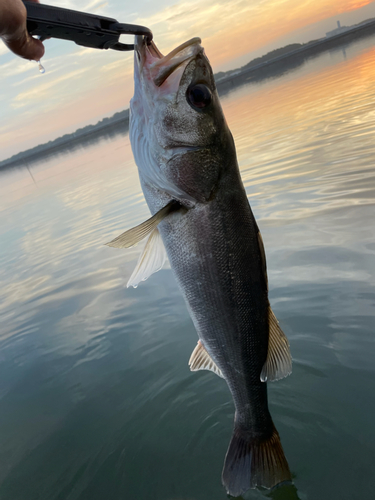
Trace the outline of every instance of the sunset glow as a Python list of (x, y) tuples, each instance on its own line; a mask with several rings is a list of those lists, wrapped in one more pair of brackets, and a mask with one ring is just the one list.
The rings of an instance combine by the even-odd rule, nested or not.
[[(49, 0), (47, 3), (113, 17), (121, 21), (149, 26), (154, 31), (154, 39), (162, 52), (167, 53), (183, 41), (196, 36), (201, 37), (203, 45), (215, 72), (241, 66), (252, 59), (273, 49), (294, 42), (303, 42), (325, 36), (326, 31), (336, 28), (336, 22), (339, 18), (343, 25), (350, 25), (375, 16), (375, 3), (367, 0), (274, 0), (235, 0), (231, 2), (209, 0), (203, 4), (198, 0), (187, 1), (183, 0), (173, 4), (166, 0), (152, 6), (145, 0), (137, 3), (138, 12), (132, 11), (132, 7), (119, 0), (99, 1)], [(101, 51), (79, 47), (70, 42), (49, 39), (45, 42), (46, 54), (43, 60), (47, 72), (43, 75), (39, 74), (35, 63), (21, 60), (9, 52), (4, 45), (0, 44), (0, 63), (2, 79), (0, 98), (2, 112), (0, 144), (1, 148), (0, 160), (19, 152), (99, 120), (127, 107), (133, 91), (132, 75), (133, 57), (131, 53), (120, 53), (113, 51)]]

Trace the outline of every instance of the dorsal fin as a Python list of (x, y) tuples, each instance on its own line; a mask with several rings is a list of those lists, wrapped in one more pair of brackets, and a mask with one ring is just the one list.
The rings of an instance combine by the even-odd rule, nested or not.
[(127, 287), (132, 286), (136, 288), (141, 281), (145, 281), (148, 277), (162, 268), (166, 259), (166, 251), (161, 237), (158, 228), (156, 227), (149, 236), (143, 251), (139, 257), (137, 264), (127, 284)]
[(260, 377), (263, 382), (268, 381), (276, 381), (289, 375), (292, 370), (292, 362), (288, 340), (284, 333), (281, 329), (277, 320), (270, 306), (269, 307), (268, 315), (269, 319), (269, 333), (268, 352), (266, 361), (262, 369)]
[(189, 366), (191, 371), (208, 370), (213, 372), (222, 378), (224, 378), (221, 371), (212, 359), (205, 348), (202, 342), (199, 340), (196, 347), (195, 347), (189, 360)]
[(126, 231), (105, 245), (117, 248), (128, 248), (137, 244), (153, 231), (164, 218), (171, 213), (182, 208), (180, 204), (174, 200), (173, 200), (146, 221), (135, 227)]

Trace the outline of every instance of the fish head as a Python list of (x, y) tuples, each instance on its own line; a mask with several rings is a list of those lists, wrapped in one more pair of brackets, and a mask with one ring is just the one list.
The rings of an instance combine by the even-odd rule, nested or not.
[(161, 192), (185, 205), (190, 207), (198, 202), (206, 202), (210, 200), (220, 179), (227, 160), (235, 158), (234, 143), (223, 114), (216, 88), (213, 73), (199, 38), (194, 38), (184, 43), (164, 57), (153, 42), (148, 46), (142, 36), (137, 36), (135, 46), (135, 66), (134, 70), (135, 86), (134, 96), (131, 101), (130, 126), (130, 138), (135, 159), (138, 166), (142, 186), (147, 200), (147, 191)]

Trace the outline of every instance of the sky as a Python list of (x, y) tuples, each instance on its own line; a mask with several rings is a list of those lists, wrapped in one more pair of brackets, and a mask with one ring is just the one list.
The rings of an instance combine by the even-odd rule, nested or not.
[[(139, 24), (149, 27), (153, 31), (155, 43), (164, 54), (194, 36), (199, 36), (215, 72), (236, 68), (273, 49), (295, 42), (304, 42), (325, 36), (326, 32), (336, 28), (338, 19), (344, 25), (350, 25), (375, 16), (375, 1), (363, 0), (230, 0), (169, 0), (125, 2), (121, 0), (47, 0), (50, 5), (84, 11), (114, 18), (120, 22)], [(0, 161), (12, 155), (70, 132), (127, 108), (133, 92), (133, 53), (83, 48), (69, 41), (52, 39), (45, 42), (46, 52), (42, 60), (46, 73), (40, 74), (36, 62), (21, 59), (9, 52), (0, 40)], [(131, 39), (125, 38), (120, 40), (132, 44)]]

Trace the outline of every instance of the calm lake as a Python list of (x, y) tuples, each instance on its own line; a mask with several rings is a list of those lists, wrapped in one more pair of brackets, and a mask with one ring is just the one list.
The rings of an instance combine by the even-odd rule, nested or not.
[[(61, 154), (26, 169), (12, 170), (0, 174), (0, 500), (225, 500), (227, 496), (221, 484), (221, 470), (232, 431), (234, 407), (225, 382), (209, 372), (190, 373), (187, 362), (198, 338), (172, 273), (168, 266), (135, 289), (125, 287), (139, 254), (140, 247), (120, 251), (103, 244), (149, 217), (127, 135), (118, 135), (73, 152)], [(269, 385), (270, 408), (294, 477), (294, 486), (283, 486), (273, 491), (249, 491), (246, 499), (301, 500), (367, 500), (375, 497), (375, 45), (375, 38), (369, 38), (325, 54), (280, 77), (236, 88), (222, 98), (223, 108), (235, 139), (243, 180), (266, 246), (271, 304), (289, 340), (294, 363), (292, 376)]]

